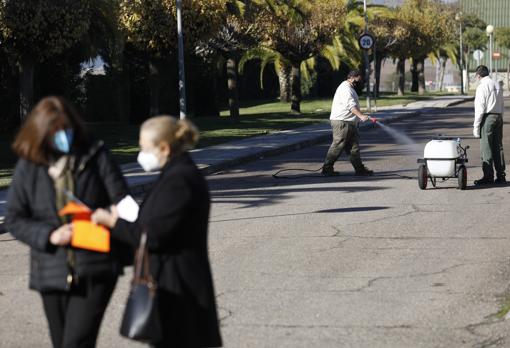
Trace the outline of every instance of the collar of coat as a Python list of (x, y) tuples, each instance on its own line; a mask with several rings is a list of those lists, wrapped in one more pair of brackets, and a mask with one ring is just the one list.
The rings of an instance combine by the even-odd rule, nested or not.
[(104, 142), (101, 140), (96, 140), (91, 142), (91, 144), (86, 148), (74, 155), (69, 156), (63, 156), (55, 160), (55, 162), (49, 165), (50, 168), (61, 162), (65, 163), (69, 161), (62, 159), (65, 157), (69, 159), (73, 158), (71, 162), (74, 162), (76, 158), (77, 163), (72, 165), (72, 168), (78, 172), (83, 171), (92, 158), (94, 158), (104, 146)]
[(96, 155), (104, 146), (104, 142), (101, 140), (97, 140), (93, 142), (92, 143), (92, 144), (87, 151), (83, 154), (81, 154), (78, 164), (78, 168), (77, 166), (78, 171), (82, 171), (87, 165), (92, 158), (96, 156)]
[(170, 158), (161, 170), (162, 174), (166, 172), (176, 165), (176, 164), (186, 162), (190, 160), (190, 157), (187, 151), (184, 151), (174, 156), (171, 156)]

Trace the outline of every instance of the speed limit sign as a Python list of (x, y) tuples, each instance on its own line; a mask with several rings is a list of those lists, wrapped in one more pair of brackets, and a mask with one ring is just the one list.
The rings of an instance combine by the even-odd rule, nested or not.
[(360, 47), (366, 50), (371, 49), (374, 45), (375, 40), (373, 36), (367, 33), (363, 33), (358, 39), (358, 40)]

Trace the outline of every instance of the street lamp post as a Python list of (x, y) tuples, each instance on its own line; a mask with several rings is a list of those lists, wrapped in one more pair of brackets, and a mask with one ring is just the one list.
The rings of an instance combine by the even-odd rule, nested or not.
[(463, 96), (464, 92), (464, 76), (463, 55), (463, 51), (462, 30), (462, 11), (455, 16), (455, 18), (459, 23), (459, 46), (460, 44), (459, 51), (460, 49), (459, 55), (460, 59), (459, 61), (460, 65), (461, 85), (461, 93)]
[(486, 28), (487, 35), (489, 36), (489, 64), (490, 68), (489, 69), (491, 77), (492, 77), (493, 67), (493, 56), (492, 58), (493, 50), (493, 36), (494, 26), (492, 25), (488, 25)]
[(178, 52), (179, 74), (179, 99), (180, 115), (180, 119), (186, 119), (186, 99), (185, 76), (184, 53), (184, 49), (182, 27), (182, 0), (176, 0), (177, 29), (178, 35)]
[[(366, 85), (366, 89), (367, 93), (366, 100), (367, 109), (369, 113), (371, 112), (370, 91), (370, 69), (369, 54), (368, 49), (365, 49), (364, 55), (365, 59), (365, 69)], [(365, 33), (369, 32), (368, 31), (368, 23), (367, 6), (367, 2), (368, 1), (364, 0), (364, 11), (365, 29)]]

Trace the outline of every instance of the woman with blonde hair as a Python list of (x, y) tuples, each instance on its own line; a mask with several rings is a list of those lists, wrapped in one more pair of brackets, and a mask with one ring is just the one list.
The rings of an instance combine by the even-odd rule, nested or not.
[(154, 345), (158, 347), (217, 347), (222, 345), (218, 322), (213, 284), (208, 255), (207, 244), (208, 222), (210, 206), (210, 196), (206, 181), (187, 151), (198, 141), (198, 131), (190, 122), (176, 119), (169, 116), (159, 116), (148, 119), (141, 126), (139, 143), (141, 150), (137, 160), (144, 170), (151, 171), (161, 170), (161, 174), (145, 198), (136, 221), (132, 223), (120, 218), (116, 208), (112, 207), (111, 212), (101, 209), (97, 210), (92, 217), (94, 221), (112, 228), (112, 237), (129, 243), (134, 247), (138, 246), (142, 232), (147, 232), (150, 271), (158, 285), (158, 299), (160, 320), (162, 325), (163, 337), (162, 341)]

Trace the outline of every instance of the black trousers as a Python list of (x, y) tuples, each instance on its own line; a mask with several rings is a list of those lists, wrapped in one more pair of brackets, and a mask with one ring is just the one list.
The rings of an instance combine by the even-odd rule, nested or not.
[(201, 308), (197, 302), (189, 296), (183, 295), (176, 295), (161, 289), (158, 289), (158, 304), (159, 312), (163, 333), (163, 340), (157, 344), (151, 346), (154, 348), (189, 348), (212, 347), (221, 347), (222, 343), (216, 311), (209, 309)]
[(99, 277), (81, 278), (78, 284), (73, 286), (69, 292), (57, 291), (41, 292), (42, 299), (45, 313), (48, 321), (51, 339), (54, 348), (91, 348), (95, 347), (100, 325), (106, 308), (114, 289), (117, 280), (117, 276), (109, 276), (105, 277)]

